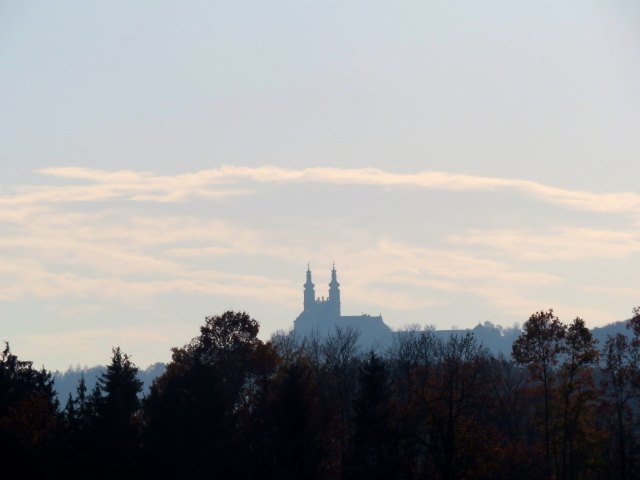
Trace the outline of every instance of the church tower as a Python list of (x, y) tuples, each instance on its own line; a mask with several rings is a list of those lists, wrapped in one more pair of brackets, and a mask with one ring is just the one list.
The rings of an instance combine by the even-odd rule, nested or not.
[(341, 313), (341, 306), (339, 284), (337, 280), (337, 274), (335, 268), (335, 262), (332, 267), (331, 276), (331, 282), (329, 286), (328, 308), (331, 315), (336, 317), (340, 317)]
[(315, 292), (314, 288), (315, 286), (312, 282), (311, 271), (308, 263), (308, 268), (306, 274), (306, 282), (304, 285), (304, 312), (311, 312), (315, 304)]
[(297, 317), (294, 322), (294, 332), (301, 338), (313, 338), (326, 337), (334, 332), (336, 328), (347, 328), (359, 332), (358, 345), (367, 350), (375, 347), (391, 345), (393, 338), (393, 332), (384, 322), (381, 315), (373, 316), (364, 314), (360, 315), (342, 315), (341, 308), (341, 293), (334, 262), (331, 272), (331, 280), (329, 284), (328, 297), (316, 298), (315, 286), (312, 281), (312, 272), (308, 264), (306, 274), (306, 283), (304, 283), (304, 309)]

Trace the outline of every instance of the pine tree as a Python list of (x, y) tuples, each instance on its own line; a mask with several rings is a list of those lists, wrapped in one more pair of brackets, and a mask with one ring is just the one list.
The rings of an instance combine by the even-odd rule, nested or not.
[[(133, 477), (136, 466), (136, 462), (139, 458), (140, 434), (140, 424), (139, 420), (140, 400), (138, 396), (142, 390), (142, 383), (137, 377), (138, 369), (128, 356), (117, 347), (112, 349), (113, 354), (111, 363), (100, 377), (88, 400), (86, 409), (90, 427), (88, 442), (95, 446), (93, 453), (94, 464), (104, 477), (118, 476)], [(78, 385), (80, 390), (86, 390), (86, 387)]]

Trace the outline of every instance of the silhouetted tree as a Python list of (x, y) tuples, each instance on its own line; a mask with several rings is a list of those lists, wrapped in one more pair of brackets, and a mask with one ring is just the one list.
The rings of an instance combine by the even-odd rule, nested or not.
[(523, 333), (516, 340), (513, 345), (512, 356), (517, 363), (528, 367), (533, 379), (540, 382), (542, 386), (544, 409), (543, 429), (544, 433), (545, 459), (546, 478), (551, 478), (552, 474), (551, 449), (551, 397), (557, 373), (557, 366), (564, 349), (563, 341), (565, 334), (565, 328), (551, 310), (534, 313), (523, 326)]
[(637, 394), (633, 383), (638, 374), (638, 360), (634, 349), (625, 335), (619, 333), (614, 336), (609, 336), (603, 348), (602, 355), (604, 362), (603, 374), (601, 382), (603, 389), (602, 403), (606, 412), (610, 412), (611, 416), (602, 416), (606, 426), (612, 433), (612, 443), (608, 459), (614, 478), (621, 480), (631, 478), (629, 468), (630, 447), (636, 434), (633, 429), (633, 415), (632, 402)]
[(95, 418), (90, 414), (91, 410), (84, 375), (82, 375), (76, 388), (76, 398), (70, 393), (63, 413), (65, 421), (65, 428), (66, 432), (65, 441), (66, 451), (62, 460), (65, 468), (69, 471), (68, 478), (82, 478), (93, 465), (97, 449), (95, 445), (97, 441), (95, 429)]
[[(575, 318), (565, 331), (564, 340), (564, 358), (559, 371), (559, 386), (561, 421), (561, 437), (560, 470), (562, 479), (584, 478), (584, 471), (579, 473), (578, 463), (584, 468), (589, 465), (590, 455), (588, 442), (591, 428), (586, 425), (587, 421), (593, 418), (593, 410), (596, 393), (593, 382), (593, 367), (598, 359), (598, 353), (595, 342), (583, 319)], [(577, 455), (581, 455), (581, 462), (577, 462)]]
[(630, 339), (620, 333), (608, 337), (601, 354), (604, 361), (603, 374), (601, 382), (603, 389), (602, 405), (609, 416), (603, 416), (604, 425), (612, 433), (608, 458), (612, 478), (623, 480), (637, 478), (638, 452), (638, 440), (637, 421), (640, 393), (640, 307), (633, 307), (633, 317), (626, 322), (626, 328), (630, 330), (632, 334)]
[(76, 391), (76, 397), (74, 398), (70, 392), (65, 409), (65, 416), (71, 430), (80, 430), (86, 428), (88, 421), (89, 410), (86, 383), (83, 375), (79, 379)]
[(487, 394), (487, 352), (477, 341), (472, 333), (461, 336), (452, 336), (446, 341), (437, 342), (436, 361), (430, 380), (431, 385), (429, 417), (431, 433), (430, 455), (438, 471), (443, 479), (450, 480), (463, 477), (480, 468), (479, 463), (483, 456), (483, 450), (486, 444), (482, 436), (479, 420), (487, 413), (483, 411), (484, 399)]
[(347, 450), (347, 443), (350, 436), (353, 423), (353, 401), (357, 386), (357, 379), (359, 363), (358, 353), (358, 332), (351, 328), (344, 328), (336, 327), (333, 332), (328, 334), (321, 345), (322, 361), (322, 367), (318, 380), (324, 404), (331, 405), (335, 414), (330, 424), (333, 431), (335, 460), (328, 462), (342, 466)]
[(384, 361), (372, 351), (359, 368), (358, 383), (358, 390), (354, 403), (354, 426), (346, 468), (347, 478), (354, 479), (368, 479), (372, 480), (393, 478), (397, 473), (396, 457), (393, 451), (396, 441), (394, 430), (392, 425), (391, 396), (390, 383)]
[(115, 476), (133, 476), (137, 470), (137, 463), (139, 459), (140, 429), (139, 413), (140, 405), (139, 395), (142, 389), (142, 383), (137, 377), (138, 369), (127, 354), (122, 352), (119, 346), (112, 349), (112, 359), (106, 370), (100, 377), (88, 400), (82, 400), (86, 392), (82, 380), (78, 388), (78, 402), (85, 409), (84, 416), (88, 433), (82, 435), (88, 442), (93, 451), (89, 453), (94, 459), (90, 465), (97, 470), (95, 477), (108, 478)]
[(406, 402), (408, 398), (412, 376), (415, 375), (417, 367), (423, 373), (427, 373), (434, 362), (437, 342), (433, 330), (428, 328), (423, 330), (416, 326), (398, 332), (393, 338), (393, 342), (387, 353), (392, 371), (395, 390), (401, 402)]
[(52, 374), (43, 369), (38, 371), (33, 369), (32, 362), (19, 360), (11, 351), (8, 343), (5, 343), (5, 348), (0, 354), (0, 452), (2, 452), (2, 467), (5, 472), (20, 472), (21, 478), (40, 478), (51, 474), (56, 457), (58, 446), (55, 441), (58, 434), (59, 417), (57, 412), (58, 404), (53, 388)]
[(536, 480), (544, 476), (544, 453), (532, 440), (535, 436), (534, 408), (531, 401), (528, 372), (520, 368), (513, 362), (501, 356), (491, 359), (491, 363), (488, 382), (488, 412), (487, 419), (491, 423), (483, 428), (490, 430), (493, 424), (495, 435), (491, 450), (483, 460), (489, 465), (485, 476), (495, 480), (526, 479)]
[(176, 474), (193, 478), (204, 478), (209, 476), (210, 470), (226, 471), (230, 475), (237, 475), (239, 466), (234, 463), (234, 449), (233, 440), (241, 404), (244, 400), (241, 396), (249, 376), (255, 369), (256, 350), (264, 344), (257, 337), (259, 327), (258, 322), (245, 313), (228, 311), (219, 316), (207, 317), (199, 335), (184, 347), (172, 349), (172, 360), (164, 374), (155, 380), (145, 403), (146, 433), (146, 442), (155, 467), (165, 475)]
[(120, 434), (125, 433), (133, 427), (132, 422), (140, 406), (139, 395), (142, 389), (142, 382), (137, 378), (138, 368), (134, 365), (129, 356), (121, 351), (120, 346), (112, 349), (113, 354), (111, 363), (100, 377), (98, 383), (103, 396), (103, 400), (100, 413), (104, 420), (116, 431)]
[(310, 364), (310, 360), (304, 356), (298, 356), (294, 361), (282, 365), (278, 371), (270, 389), (266, 413), (265, 463), (267, 478), (288, 480), (303, 478), (310, 479), (323, 479), (322, 460), (326, 459), (332, 439), (330, 434), (331, 416), (323, 404), (318, 387), (315, 371)]
[[(276, 370), (281, 363), (271, 342), (257, 344), (251, 355), (246, 374), (244, 383), (238, 394), (238, 400), (234, 408), (234, 430), (232, 441), (236, 447), (241, 446), (240, 448), (234, 448), (234, 461), (237, 466), (236, 478), (243, 478), (252, 479), (265, 474), (267, 444), (271, 441), (268, 422), (269, 397)], [(256, 461), (246, 462), (247, 455)]]

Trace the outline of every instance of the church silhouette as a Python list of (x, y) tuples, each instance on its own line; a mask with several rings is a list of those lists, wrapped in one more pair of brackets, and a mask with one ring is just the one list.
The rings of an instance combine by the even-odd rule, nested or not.
[(355, 329), (359, 335), (359, 346), (366, 349), (386, 346), (391, 342), (392, 331), (384, 322), (381, 315), (374, 316), (366, 314), (345, 316), (341, 314), (341, 302), (340, 285), (337, 280), (337, 274), (334, 263), (331, 272), (331, 281), (329, 285), (328, 297), (316, 298), (315, 289), (312, 279), (312, 273), (309, 265), (306, 272), (306, 281), (304, 287), (303, 305), (304, 309), (294, 321), (294, 333), (300, 337), (304, 337), (316, 334), (322, 337), (335, 331), (336, 327)]

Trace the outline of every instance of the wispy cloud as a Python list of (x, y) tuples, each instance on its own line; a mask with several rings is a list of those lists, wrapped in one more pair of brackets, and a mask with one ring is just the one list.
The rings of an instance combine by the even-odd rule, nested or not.
[(560, 260), (581, 260), (593, 258), (624, 258), (631, 254), (640, 252), (640, 232), (628, 230), (621, 231), (586, 228), (577, 228), (559, 227), (542, 231), (530, 229), (506, 229), (479, 231), (475, 230), (459, 234), (449, 235), (448, 240), (452, 245), (476, 248), (482, 247), (523, 260), (532, 261)]
[(54, 267), (34, 261), (0, 258), (4, 268), (0, 274), (0, 301), (14, 301), (24, 299), (82, 299), (91, 298), (103, 300), (113, 300), (123, 303), (132, 303), (166, 294), (215, 296), (258, 299), (286, 305), (296, 302), (297, 298), (293, 283), (256, 275), (230, 274), (226, 272), (213, 270), (183, 270), (177, 275), (154, 275), (145, 279), (136, 279), (125, 276), (102, 276), (93, 272), (84, 275), (76, 272), (58, 270)]
[(251, 193), (251, 183), (315, 183), (341, 185), (362, 185), (392, 187), (411, 187), (450, 191), (488, 191), (509, 190), (534, 197), (543, 201), (594, 212), (640, 214), (640, 195), (633, 192), (620, 192), (600, 193), (562, 188), (522, 179), (491, 177), (435, 171), (425, 171), (414, 173), (398, 173), (372, 168), (333, 168), (325, 167), (294, 169), (273, 166), (251, 167), (223, 166), (218, 168), (174, 175), (157, 175), (150, 172), (138, 172), (129, 170), (107, 171), (74, 167), (53, 167), (39, 170), (40, 174), (61, 179), (89, 182), (89, 185), (41, 186), (22, 186), (11, 194), (0, 197), (0, 205), (36, 204), (46, 202), (75, 202), (117, 200), (152, 202), (174, 202), (183, 201), (191, 197), (216, 198)]
[[(561, 289), (585, 290), (579, 279), (571, 279), (562, 269), (547, 270), (545, 260), (571, 261), (595, 258), (622, 259), (640, 250), (640, 239), (632, 228), (620, 231), (581, 227), (549, 227), (541, 232), (511, 220), (500, 229), (453, 231), (436, 226), (430, 230), (440, 236), (429, 243), (407, 231), (390, 231), (381, 221), (363, 228), (349, 222), (349, 206), (344, 204), (344, 217), (309, 219), (303, 214), (282, 220), (277, 226), (253, 221), (257, 217), (243, 210), (239, 217), (217, 215), (216, 209), (192, 208), (188, 202), (199, 198), (253, 191), (266, 195), (260, 184), (292, 185), (302, 183), (447, 190), (452, 192), (512, 190), (514, 194), (533, 195), (542, 200), (598, 212), (635, 212), (637, 197), (631, 194), (599, 194), (558, 189), (527, 181), (435, 172), (402, 174), (373, 169), (246, 167), (226, 167), (171, 176), (126, 170), (113, 172), (81, 168), (53, 168), (41, 170), (57, 185), (31, 187), (19, 186), (0, 195), (0, 302), (65, 299), (83, 305), (92, 300), (134, 307), (172, 293), (184, 299), (194, 295), (278, 304), (296, 314), (300, 303), (300, 278), (281, 277), (266, 265), (289, 265), (312, 258), (338, 260), (350, 301), (376, 310), (419, 311), (470, 298), (492, 311), (523, 319), (534, 310), (548, 306), (549, 293)], [(243, 200), (262, 212), (264, 199), (257, 196)], [(238, 273), (233, 265), (250, 263), (250, 273)], [(168, 206), (156, 203), (180, 201), (186, 205)], [(602, 290), (601, 295), (613, 297), (616, 293)]]
[(352, 252), (345, 256), (343, 270), (348, 277), (349, 295), (356, 300), (377, 305), (381, 308), (392, 308), (400, 310), (424, 308), (428, 306), (446, 304), (462, 297), (476, 297), (506, 313), (524, 316), (534, 308), (539, 308), (539, 301), (526, 294), (532, 287), (549, 288), (562, 284), (563, 279), (545, 272), (517, 269), (504, 262), (484, 258), (471, 252), (458, 252), (385, 239), (359, 252)]
[[(234, 255), (238, 258), (271, 258), (286, 263), (293, 258), (306, 259), (309, 253), (309, 235), (294, 234), (295, 224), (280, 232), (251, 228), (225, 221), (198, 216), (159, 216), (153, 213), (124, 214), (119, 210), (77, 211), (54, 210), (34, 211), (0, 238), (0, 250), (14, 252), (13, 256), (4, 255), (0, 260), (4, 267), (0, 273), (1, 299), (6, 301), (33, 298), (94, 298), (131, 304), (140, 300), (170, 293), (186, 295), (212, 295), (254, 299), (291, 305), (298, 305), (299, 288), (294, 277), (285, 281), (269, 276), (231, 274), (218, 264), (218, 258)], [(344, 241), (325, 246), (313, 253), (318, 257), (345, 259), (343, 268), (352, 278), (349, 285), (354, 302), (369, 303), (382, 297), (389, 308), (418, 309), (443, 302), (436, 292), (466, 292), (487, 297), (487, 292), (476, 289), (477, 284), (491, 284), (499, 291), (515, 286), (536, 285), (549, 286), (561, 280), (545, 272), (515, 270), (506, 263), (485, 258), (472, 253), (421, 246), (397, 239), (379, 239), (379, 232), (351, 232), (343, 236)], [(383, 287), (379, 281), (392, 282), (396, 287), (394, 292), (384, 296), (377, 294)], [(206, 269), (201, 263), (211, 259)], [(324, 224), (322, 230), (334, 228)], [(416, 289), (425, 292), (416, 296)], [(322, 244), (322, 237), (315, 242)]]

